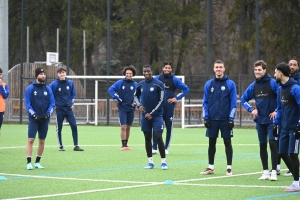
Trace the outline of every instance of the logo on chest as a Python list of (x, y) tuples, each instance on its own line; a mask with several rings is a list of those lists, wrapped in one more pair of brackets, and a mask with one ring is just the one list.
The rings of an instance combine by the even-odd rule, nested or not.
[(155, 90), (154, 89), (152, 86), (150, 89), (151, 92)]

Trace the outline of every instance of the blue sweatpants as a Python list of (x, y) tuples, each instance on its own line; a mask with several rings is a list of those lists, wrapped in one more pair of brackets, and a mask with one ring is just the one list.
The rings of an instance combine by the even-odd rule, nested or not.
[(71, 127), (73, 140), (74, 146), (77, 146), (78, 144), (78, 134), (76, 121), (74, 113), (72, 109), (71, 108), (66, 110), (64, 110), (57, 108), (56, 111), (56, 131), (57, 141), (59, 146), (63, 146), (62, 141), (61, 133), (64, 119), (66, 119)]

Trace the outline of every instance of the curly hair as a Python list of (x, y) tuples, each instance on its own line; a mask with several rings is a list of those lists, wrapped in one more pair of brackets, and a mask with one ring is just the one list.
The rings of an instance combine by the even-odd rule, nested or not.
[(129, 70), (131, 70), (133, 74), (134, 77), (136, 74), (136, 70), (134, 66), (132, 65), (128, 66), (125, 66), (123, 69), (122, 73), (125, 77), (126, 73), (126, 71)]

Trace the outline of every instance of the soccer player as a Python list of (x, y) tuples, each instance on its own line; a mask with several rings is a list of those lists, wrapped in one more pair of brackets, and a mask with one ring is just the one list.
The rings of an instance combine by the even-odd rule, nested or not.
[[(171, 139), (172, 139), (173, 125), (174, 110), (176, 106), (176, 101), (181, 99), (186, 96), (189, 91), (190, 91), (188, 86), (184, 83), (172, 73), (172, 63), (170, 62), (163, 62), (162, 72), (160, 75), (153, 77), (164, 83), (165, 89), (165, 96), (163, 108), (163, 119), (165, 123), (166, 128), (166, 132), (165, 149), (166, 154), (169, 154), (169, 150)], [(157, 143), (155, 135), (153, 133), (153, 147), (152, 152), (153, 154), (157, 154)], [(176, 95), (175, 94), (175, 90), (179, 88), (182, 92)]]
[(299, 152), (300, 125), (299, 122), (300, 115), (300, 87), (295, 80), (289, 77), (290, 73), (290, 69), (288, 64), (284, 63), (279, 63), (275, 68), (275, 72), (274, 77), (276, 78), (276, 82), (280, 83), (280, 88), (277, 95), (277, 112), (276, 116), (274, 120), (274, 134), (276, 134), (277, 125), (281, 125), (281, 130), (279, 136), (279, 153), (282, 159), (286, 162), (290, 158), (292, 161), (292, 166), (287, 166), (292, 173), (294, 180), (292, 184), (285, 189), (285, 192), (296, 192), (300, 191), (299, 180), (299, 160), (298, 156)]
[(214, 64), (215, 77), (211, 80), (207, 81), (204, 87), (203, 108), (204, 125), (207, 129), (206, 131), (206, 135), (209, 139), (208, 153), (209, 163), (208, 168), (204, 171), (200, 173), (204, 175), (209, 174), (214, 174), (214, 160), (216, 149), (216, 144), (218, 136), (219, 130), (221, 131), (221, 136), (223, 139), (227, 161), (226, 175), (231, 176), (232, 174), (232, 161), (233, 151), (232, 147), (231, 138), (233, 135), (234, 120), (236, 113), (237, 99), (236, 84), (225, 75), (225, 71), (224, 62), (220, 60), (216, 60)]
[(74, 99), (76, 95), (76, 90), (75, 90), (73, 82), (66, 77), (66, 69), (60, 66), (57, 70), (58, 78), (51, 83), (50, 86), (54, 95), (55, 100), (56, 120), (56, 134), (58, 142), (59, 150), (60, 151), (65, 151), (62, 141), (61, 133), (64, 119), (66, 118), (71, 128), (74, 146), (74, 151), (84, 151), (84, 149), (80, 148), (78, 145), (78, 133), (76, 121), (73, 110), (74, 106)]
[(163, 112), (162, 108), (164, 99), (165, 92), (164, 90), (164, 86), (162, 82), (152, 77), (152, 70), (150, 65), (145, 65), (143, 68), (143, 73), (145, 80), (139, 82), (134, 95), (135, 102), (139, 109), (142, 113), (141, 122), (141, 130), (143, 131), (145, 139), (145, 146), (147, 154), (148, 160), (148, 164), (145, 169), (154, 169), (154, 162), (152, 156), (152, 141), (151, 143), (152, 135), (152, 131), (155, 134), (159, 149), (161, 158), (161, 168), (164, 170), (168, 169), (166, 162), (166, 157), (163, 139), (162, 135), (164, 127), (163, 117), (162, 116)]
[(7, 83), (5, 83), (2, 79), (2, 75), (3, 71), (0, 67), (0, 129), (1, 129), (3, 121), (6, 105), (5, 103), (5, 99), (7, 99), (9, 95), (9, 88)]
[[(273, 181), (277, 181), (277, 171), (276, 171), (278, 155), (277, 140), (273, 135), (273, 120), (276, 116), (277, 100), (276, 102), (278, 87), (279, 87), (275, 80), (266, 72), (267, 64), (263, 60), (259, 60), (254, 63), (254, 73), (256, 80), (248, 86), (248, 87), (244, 92), (241, 98), (241, 104), (246, 110), (252, 114), (256, 123), (256, 127), (258, 135), (260, 146), (260, 156), (263, 169), (263, 173), (259, 180), (265, 180), (269, 179)], [(271, 177), (268, 168), (268, 157), (267, 144), (268, 140), (271, 153), (272, 168)], [(251, 106), (248, 102), (252, 99), (255, 99), (255, 104), (256, 108)]]
[(46, 76), (44, 69), (38, 67), (35, 71), (36, 80), (26, 88), (25, 95), (25, 101), (26, 109), (28, 113), (28, 138), (26, 146), (27, 162), (27, 170), (32, 170), (33, 168), (31, 161), (33, 146), (35, 139), (37, 131), (38, 133), (39, 142), (37, 150), (37, 154), (34, 166), (36, 168), (41, 169), (45, 168), (40, 164), (40, 162), (44, 149), (45, 141), (47, 134), (50, 120), (50, 116), (52, 112), (55, 105), (55, 102), (53, 94), (49, 86), (46, 86), (45, 82)]
[(124, 67), (122, 74), (126, 77), (125, 78), (117, 81), (108, 89), (108, 91), (112, 98), (118, 102), (118, 111), (119, 121), (121, 125), (121, 138), (122, 146), (121, 151), (127, 150), (131, 150), (132, 149), (128, 147), (128, 141), (130, 134), (130, 128), (133, 122), (135, 110), (134, 97), (134, 93), (137, 86), (137, 82), (136, 82), (131, 78), (136, 75), (136, 69), (132, 66), (128, 66), (130, 67)]

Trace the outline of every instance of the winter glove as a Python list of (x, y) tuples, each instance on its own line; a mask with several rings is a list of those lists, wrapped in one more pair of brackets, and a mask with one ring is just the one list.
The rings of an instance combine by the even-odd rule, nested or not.
[(207, 120), (204, 120), (204, 124), (206, 128), (210, 128), (210, 122), (207, 118)]
[(278, 137), (279, 136), (278, 131), (278, 125), (274, 124), (273, 127), (273, 135), (274, 137)]
[(39, 123), (43, 121), (42, 120), (39, 115), (38, 115), (35, 114), (31, 116), (35, 119), (35, 121)]
[(50, 115), (48, 114), (44, 114), (40, 116), (40, 118), (43, 122), (44, 121), (50, 117)]
[(228, 128), (231, 129), (234, 127), (234, 121), (233, 120), (229, 120), (228, 123)]
[(297, 125), (297, 128), (295, 134), (295, 138), (298, 139), (300, 138), (300, 125)]

